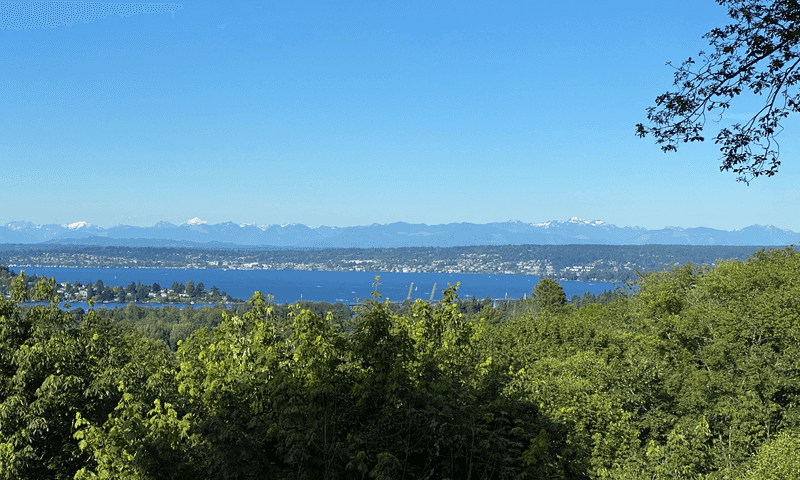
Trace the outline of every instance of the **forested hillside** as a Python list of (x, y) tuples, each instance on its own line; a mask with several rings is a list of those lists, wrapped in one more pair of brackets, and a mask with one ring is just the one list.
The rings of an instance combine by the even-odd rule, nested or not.
[(0, 245), (0, 264), (18, 267), (139, 268), (242, 269), (395, 272), (521, 274), (544, 275), (567, 281), (619, 282), (636, 278), (638, 272), (666, 269), (689, 262), (713, 265), (719, 259), (743, 259), (764, 247), (752, 246), (641, 245), (491, 245), (456, 247), (353, 248), (284, 250), (172, 248), (156, 247), (124, 247)]
[[(29, 291), (19, 276), (11, 280), (12, 301), (0, 301), (0, 478), (75, 479), (274, 478), (297, 479), (404, 478), (745, 479), (799, 478), (800, 470), (800, 254), (789, 248), (758, 252), (745, 261), (725, 261), (713, 267), (684, 266), (643, 276), (634, 289), (602, 303), (568, 302), (556, 281), (542, 279), (529, 300), (495, 308), (478, 300), (458, 301), (456, 284), (433, 306), (423, 301), (404, 305), (388, 305), (378, 292), (352, 315), (349, 311), (323, 311), (306, 304), (280, 307), (256, 292), (246, 309), (229, 313), (171, 340), (141, 332), (137, 310), (70, 312), (57, 308), (53, 281), (42, 279)], [(20, 307), (26, 299), (55, 302), (48, 306)]]

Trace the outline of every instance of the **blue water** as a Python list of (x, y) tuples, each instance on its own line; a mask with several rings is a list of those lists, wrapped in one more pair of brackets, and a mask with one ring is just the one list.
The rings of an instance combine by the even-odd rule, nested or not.
[[(235, 298), (249, 299), (255, 291), (274, 294), (276, 303), (293, 302), (300, 300), (355, 303), (355, 298), (364, 299), (370, 298), (375, 275), (380, 275), (380, 285), (378, 289), (384, 300), (401, 301), (406, 298), (410, 284), (414, 283), (411, 299), (430, 299), (432, 287), (436, 284), (435, 301), (442, 298), (441, 290), (447, 287), (447, 283), (462, 282), (457, 294), (462, 298), (520, 298), (525, 294), (530, 295), (539, 277), (532, 275), (360, 272), (338, 272), (279, 270), (152, 269), (108, 268), (78, 268), (16, 267), (14, 271), (24, 270), (26, 274), (53, 277), (59, 282), (95, 283), (101, 279), (106, 286), (125, 286), (133, 282), (148, 284), (159, 283), (161, 287), (170, 288), (173, 282), (185, 283), (191, 279), (196, 284), (202, 282), (208, 291), (213, 285)], [(614, 289), (614, 284), (602, 282), (566, 282), (560, 282), (568, 299), (575, 294), (582, 295), (586, 292), (597, 294)]]

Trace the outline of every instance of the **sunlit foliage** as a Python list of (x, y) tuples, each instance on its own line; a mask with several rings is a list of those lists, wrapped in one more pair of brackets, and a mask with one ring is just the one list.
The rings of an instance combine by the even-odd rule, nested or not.
[[(510, 306), (457, 299), (458, 284), (447, 288), (435, 306), (423, 301), (397, 306), (381, 300), (378, 289), (354, 314), (320, 312), (310, 304), (281, 306), (257, 292), (241, 312), (219, 312), (219, 322), (200, 325), (167, 347), (167, 339), (149, 339), (134, 327), (140, 318), (132, 308), (129, 321), (118, 321), (91, 310), (79, 317), (57, 306), (52, 279), (41, 279), (30, 292), (23, 281), (12, 285), (14, 301), (0, 301), (0, 478), (76, 479), (259, 478), (313, 479), (366, 478), (468, 478), (725, 479), (792, 478), (798, 475), (800, 368), (800, 254), (790, 249), (759, 252), (747, 261), (726, 261), (712, 267), (690, 265), (644, 276), (629, 292), (618, 292), (603, 303), (568, 304), (556, 285), (544, 280), (529, 299)], [(31, 298), (53, 302), (25, 309), (16, 303)]]

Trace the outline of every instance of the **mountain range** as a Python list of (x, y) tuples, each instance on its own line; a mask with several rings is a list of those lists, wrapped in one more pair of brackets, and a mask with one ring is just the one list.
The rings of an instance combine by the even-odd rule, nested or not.
[(78, 245), (228, 248), (258, 247), (263, 248), (357, 248), (436, 247), (537, 244), (544, 245), (576, 244), (639, 245), (647, 244), (784, 246), (800, 242), (800, 234), (771, 226), (754, 225), (730, 231), (702, 227), (692, 228), (667, 227), (659, 230), (651, 230), (639, 227), (620, 227), (600, 221), (592, 221), (574, 217), (569, 220), (532, 223), (513, 221), (482, 224), (456, 223), (436, 225), (397, 223), (346, 227), (311, 227), (299, 224), (271, 225), (239, 224), (231, 222), (209, 224), (196, 218), (180, 225), (162, 221), (151, 227), (120, 225), (108, 228), (102, 228), (86, 222), (78, 222), (66, 225), (39, 225), (22, 221), (16, 221), (0, 226), (0, 244), (45, 244)]

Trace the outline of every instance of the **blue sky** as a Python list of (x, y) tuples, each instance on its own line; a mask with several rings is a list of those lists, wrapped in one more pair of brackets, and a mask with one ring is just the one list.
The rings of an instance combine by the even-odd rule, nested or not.
[[(638, 139), (633, 132), (656, 96), (670, 88), (671, 72), (665, 62), (678, 63), (707, 46), (701, 35), (726, 21), (725, 11), (712, 0), (456, 2), (240, 1), (185, 1), (173, 13), (134, 13), (148, 4), (132, 4), (129, 17), (116, 15), (59, 26), (59, 18), (0, 25), (0, 159), (0, 223), (15, 220), (65, 224), (83, 220), (105, 227), (120, 224), (150, 226), (161, 220), (180, 224), (196, 216), (208, 222), (273, 223), (344, 226), (394, 222), (427, 223), (566, 220), (572, 216), (646, 228), (706, 226), (727, 230), (761, 223), (800, 231), (799, 121), (791, 118), (781, 139), (782, 165), (778, 176), (744, 185), (719, 169), (719, 152), (712, 143), (687, 145), (674, 154), (663, 154), (651, 139)], [(753, 104), (742, 103), (730, 111), (739, 117), (753, 111)], [(57, 15), (43, 7), (30, 15)]]

